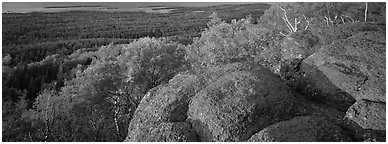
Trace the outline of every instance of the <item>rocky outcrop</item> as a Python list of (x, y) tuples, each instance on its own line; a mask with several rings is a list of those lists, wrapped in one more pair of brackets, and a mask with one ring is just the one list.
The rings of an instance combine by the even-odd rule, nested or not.
[[(252, 134), (269, 125), (292, 117), (293, 96), (286, 87), (276, 75), (256, 64), (252, 63), (236, 63), (210, 68), (203, 73), (197, 75), (191, 74), (176, 75), (168, 84), (153, 89), (143, 98), (130, 124), (126, 141), (246, 141)], [(181, 130), (187, 128), (186, 132)]]
[(252, 136), (248, 141), (253, 142), (320, 142), (341, 141), (349, 141), (351, 140), (347, 135), (343, 133), (341, 128), (335, 124), (330, 122), (323, 117), (311, 116), (304, 116), (300, 117), (296, 117), (290, 120), (277, 123), (273, 125), (267, 127)]
[[(348, 35), (342, 35), (347, 39), (332, 40), (332, 43), (323, 46), (316, 52), (306, 58), (307, 59), (295, 57), (283, 62), (280, 73), (283, 79), (288, 81), (288, 85), (294, 88), (298, 92), (302, 94), (302, 96), (297, 97), (298, 115), (311, 115), (311, 114), (323, 116), (344, 128), (347, 134), (351, 136), (353, 141), (385, 141), (385, 43), (385, 33), (377, 31), (380, 28), (374, 28), (370, 26), (356, 26), (348, 28), (353, 30), (347, 31)], [(360, 33), (358, 31), (367, 31)], [(337, 110), (331, 109), (336, 108)]]
[[(178, 74), (166, 84), (157, 87), (149, 91), (142, 100), (134, 115), (129, 126), (126, 141), (253, 141), (257, 142), (292, 141), (385, 141), (385, 37), (385, 33), (379, 32), (381, 28), (359, 24), (351, 26), (335, 36), (339, 39), (334, 39), (316, 31), (303, 31), (295, 33), (284, 40), (282, 45), (280, 77), (256, 63), (235, 63), (198, 69), (196, 73), (192, 72)], [(331, 30), (335, 31), (336, 27)]]
[[(327, 31), (322, 31), (322, 33), (297, 32), (296, 35), (305, 33), (305, 37), (298, 37), (291, 35), (283, 41), (282, 48), (282, 59), (279, 76), (296, 92), (297, 106), (297, 115), (319, 115), (342, 127), (344, 132), (351, 137), (353, 141), (385, 141), (385, 129), (379, 130), (368, 128), (378, 125), (385, 128), (385, 108), (385, 44), (386, 37), (384, 32), (382, 32), (380, 27), (367, 24), (352, 24), (345, 28), (344, 26), (332, 27)], [(365, 106), (364, 101), (380, 104), (378, 106)], [(368, 114), (370, 115), (358, 113), (361, 111), (375, 111)], [(377, 118), (378, 113), (384, 113), (381, 117)], [(320, 39), (314, 42), (315, 39), (314, 34)], [(360, 110), (355, 111), (355, 106)]]
[[(129, 126), (126, 141), (198, 141), (196, 134), (191, 128), (192, 128), (190, 123), (184, 122), (186, 120), (187, 116), (188, 105), (191, 97), (202, 87), (200, 78), (194, 75), (186, 74), (179, 74), (172, 79), (168, 84), (156, 87), (147, 93), (140, 103)], [(177, 137), (177, 135), (184, 136), (182, 137)]]
[(189, 109), (189, 118), (196, 130), (202, 141), (246, 141), (253, 134), (266, 126), (286, 119), (292, 116), (291, 110), (294, 97), (289, 91), (286, 85), (281, 82), (280, 79), (269, 71), (258, 66), (238, 64), (229, 64), (231, 65), (222, 66), (210, 69), (208, 73), (216, 74), (220, 76), (210, 83), (193, 97)]
[(310, 98), (335, 107), (344, 111), (357, 100), (366, 99), (372, 101), (378, 101), (385, 102), (385, 40), (385, 34), (376, 32), (364, 32), (350, 37), (345, 40), (336, 41), (331, 44), (324, 47), (319, 51), (310, 56), (302, 62), (300, 69), (304, 77), (303, 84), (299, 86), (303, 93), (307, 94)]

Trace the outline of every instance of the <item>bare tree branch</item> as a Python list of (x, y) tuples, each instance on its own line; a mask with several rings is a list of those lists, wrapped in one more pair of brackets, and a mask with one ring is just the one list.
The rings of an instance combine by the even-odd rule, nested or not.
[(289, 28), (290, 32), (293, 32), (293, 28), (292, 27), (289, 23), (288, 19), (284, 18), (282, 19), (286, 22), (286, 26)]
[(342, 23), (345, 23), (344, 19), (341, 15), (340, 17), (342, 21)]
[(368, 2), (365, 2), (365, 11), (364, 18), (364, 22), (367, 22), (367, 18), (368, 6)]
[(282, 35), (284, 36), (288, 36), (282, 32), (278, 32)]
[(355, 22), (354, 19), (353, 19), (349, 16), (345, 15), (341, 15), (348, 18), (354, 23)]
[(285, 22), (291, 33), (292, 32), (296, 32), (297, 28), (296, 29), (297, 24), (296, 17), (294, 22), (295, 24), (295, 26), (291, 26), (293, 25), (289, 22), (287, 15), (287, 11), (283, 8), (279, 6), (278, 6), (284, 13), (283, 12), (284, 16), (283, 19)]
[[(132, 97), (128, 97), (129, 99), (129, 101), (132, 105), (137, 106), (137, 104), (133, 98)], [(107, 93), (115, 96), (121, 96), (119, 93), (110, 91), (106, 91)]]
[(329, 18), (328, 20), (327, 16), (324, 16), (326, 20), (326, 24), (329, 25)]
[(286, 12), (287, 11), (283, 8), (279, 6), (278, 6), (280, 9), (284, 11), (285, 14)]
[(304, 18), (307, 23), (307, 25), (304, 29), (306, 30), (310, 25), (310, 23), (306, 17), (307, 16), (303, 15)]

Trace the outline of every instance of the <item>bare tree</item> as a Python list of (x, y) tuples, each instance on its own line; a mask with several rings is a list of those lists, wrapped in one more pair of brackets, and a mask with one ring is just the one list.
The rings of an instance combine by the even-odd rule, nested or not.
[(304, 19), (307, 23), (308, 24), (304, 27), (305, 31), (310, 25), (310, 22), (306, 17), (304, 14), (303, 17), (295, 17), (294, 20), (294, 24), (292, 24), (289, 20), (287, 15), (287, 11), (283, 8), (281, 6), (277, 6), (283, 11), (284, 16), (282, 18), (286, 24), (288, 28), (290, 31), (291, 32), (296, 32), (300, 29), (298, 29), (298, 25), (301, 24), (302, 20)]
[(364, 18), (364, 22), (367, 22), (367, 14), (368, 8), (368, 4), (369, 3), (365, 2), (365, 11)]

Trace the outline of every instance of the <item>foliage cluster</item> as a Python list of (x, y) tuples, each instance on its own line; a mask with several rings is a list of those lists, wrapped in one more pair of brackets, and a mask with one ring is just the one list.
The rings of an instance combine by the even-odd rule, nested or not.
[[(150, 89), (162, 83), (166, 83), (170, 79), (178, 72), (187, 69), (185, 58), (184, 46), (175, 42), (169, 42), (161, 39), (149, 38), (143, 38), (127, 45), (112, 45), (101, 47), (98, 51), (81, 53), (79, 50), (68, 57), (75, 59), (72, 63), (79, 63), (69, 71), (75, 71), (75, 77), (64, 77), (64, 86), (58, 90), (53, 87), (47, 87), (41, 91), (33, 104), (33, 109), (27, 111), (26, 108), (21, 113), (22, 117), (16, 120), (26, 123), (22, 127), (29, 130), (18, 131), (23, 138), (13, 139), (13, 133), (3, 133), (3, 139), (6, 141), (67, 141), (122, 141), (125, 137), (127, 133), (127, 128), (130, 118), (140, 101), (143, 95)], [(39, 62), (43, 65), (48, 62), (57, 62), (56, 56), (45, 58), (49, 60)], [(79, 65), (84, 58), (92, 58), (90, 65)], [(7, 131), (12, 131), (11, 129), (20, 128), (17, 126), (9, 126), (2, 130)], [(5, 115), (3, 110), (3, 119), (9, 120), (13, 118)], [(71, 60), (65, 60), (68, 66)], [(62, 69), (64, 69), (66, 64), (62, 64)]]
[(187, 47), (188, 59), (192, 64), (194, 68), (201, 68), (235, 62), (248, 61), (253, 61), (264, 65), (270, 68), (274, 67), (274, 63), (280, 62), (280, 41), (284, 36), (280, 35), (277, 31), (258, 26), (253, 24), (253, 19), (249, 16), (244, 19), (238, 20), (232, 20), (230, 24), (223, 21), (214, 13), (212, 16), (214, 18), (208, 24), (210, 28), (203, 32), (200, 38), (194, 40), (193, 44)]

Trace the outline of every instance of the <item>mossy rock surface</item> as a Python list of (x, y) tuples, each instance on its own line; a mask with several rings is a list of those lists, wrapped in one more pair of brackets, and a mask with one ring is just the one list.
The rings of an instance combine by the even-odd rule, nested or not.
[(300, 71), (302, 74), (304, 80), (299, 87), (306, 95), (315, 100), (338, 108), (345, 112), (356, 100), (366, 99), (372, 101), (385, 102), (386, 97), (385, 94), (385, 34), (381, 32), (363, 32), (350, 37), (344, 40), (339, 40), (325, 46), (317, 52), (305, 59), (300, 66)]
[(302, 116), (300, 117), (296, 117), (290, 120), (277, 123), (273, 125), (267, 127), (252, 136), (249, 140), (251, 142), (321, 142), (348, 141), (352, 141), (347, 135), (343, 133), (341, 128), (335, 124), (330, 122), (323, 117), (311, 116)]
[(386, 141), (385, 136), (386, 138), (386, 103), (380, 102), (374, 102), (366, 100), (359, 100), (348, 109), (344, 118), (347, 124), (347, 128), (351, 130), (354, 133), (355, 141)]
[[(169, 81), (169, 83), (155, 88), (149, 91), (142, 100), (134, 115), (129, 126), (128, 135), (126, 141), (244, 141), (248, 140), (250, 136), (268, 125), (291, 118), (293, 113), (292, 110), (294, 99), (287, 86), (283, 84), (279, 77), (255, 63), (233, 63), (220, 66), (212, 67), (198, 74), (179, 74)], [(186, 131), (182, 132), (171, 128), (173, 126), (180, 128), (190, 128)], [(170, 137), (171, 134), (184, 136), (175, 139)]]
[[(197, 134), (191, 130), (191, 124), (186, 122), (188, 106), (191, 97), (202, 87), (201, 83), (201, 79), (197, 76), (189, 74), (177, 74), (168, 84), (159, 86), (149, 91), (144, 97), (140, 103), (129, 126), (126, 141), (198, 141), (197, 137), (193, 136)], [(182, 137), (178, 137), (175, 140), (176, 135), (183, 135)], [(176, 130), (184, 130), (183, 132)]]
[(261, 67), (253, 64), (246, 64), (236, 63), (212, 68), (204, 74), (207, 77), (213, 77), (211, 82), (193, 97), (190, 104), (188, 113), (190, 122), (192, 123), (202, 141), (247, 141), (251, 135), (263, 128), (269, 125), (292, 117), (291, 109), (294, 101), (294, 97), (290, 92), (288, 88), (276, 75)]

